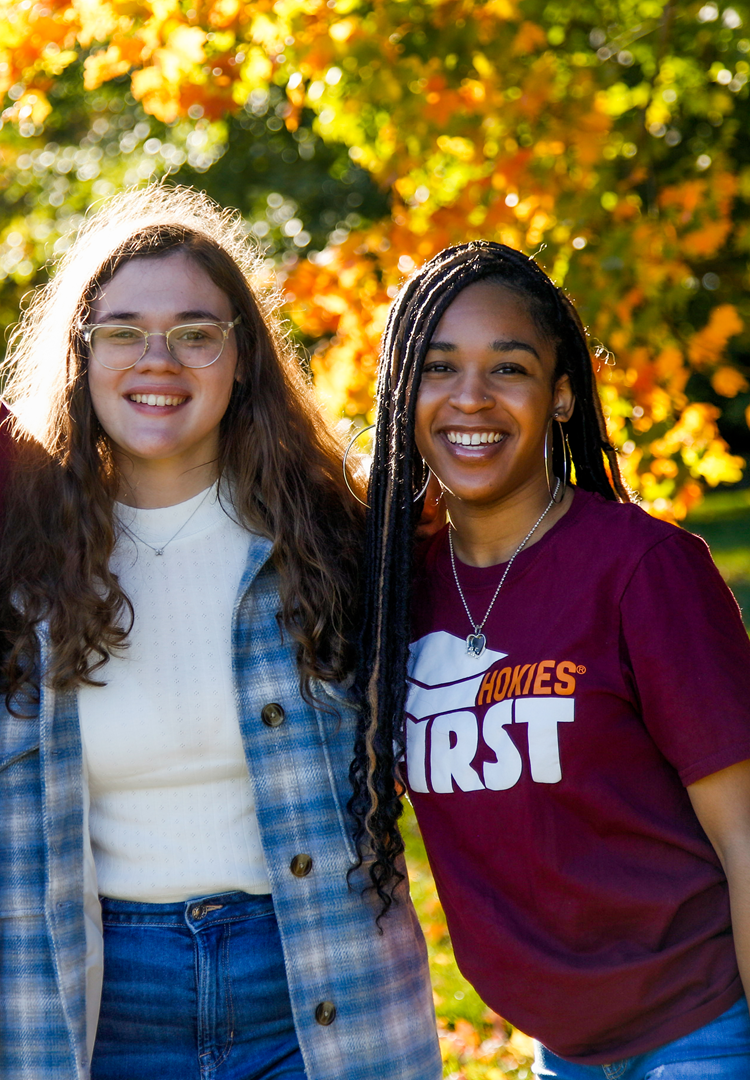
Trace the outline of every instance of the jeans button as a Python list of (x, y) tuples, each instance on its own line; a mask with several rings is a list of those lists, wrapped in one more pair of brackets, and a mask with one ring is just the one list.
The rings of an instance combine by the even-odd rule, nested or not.
[(323, 1001), (316, 1006), (315, 1015), (316, 1022), (323, 1026), (328, 1026), (333, 1023), (336, 1016), (336, 1007), (334, 1003), (330, 1001)]
[(190, 911), (190, 914), (193, 919), (201, 919), (205, 913), (204, 910), (203, 905), (199, 904), (193, 906)]

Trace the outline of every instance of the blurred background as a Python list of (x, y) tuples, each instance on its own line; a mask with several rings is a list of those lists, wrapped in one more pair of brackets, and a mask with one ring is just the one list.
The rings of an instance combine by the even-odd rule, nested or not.
[[(15, 0), (0, 3), (0, 317), (7, 332), (33, 286), (43, 281), (90, 207), (122, 188), (161, 178), (194, 186), (240, 211), (278, 286), (301, 354), (331, 419), (363, 424), (370, 418), (378, 344), (389, 302), (412, 269), (446, 245), (479, 236), (514, 245), (535, 257), (576, 302), (590, 334), (611, 436), (620, 451), (626, 476), (647, 510), (703, 534), (736, 596), (750, 614), (750, 94), (750, 4), (653, 0), (263, 0)], [(413, 885), (430, 946), (446, 1073), (454, 1080), (529, 1076), (529, 1041), (487, 1010), (458, 974), (417, 831), (407, 814)]]

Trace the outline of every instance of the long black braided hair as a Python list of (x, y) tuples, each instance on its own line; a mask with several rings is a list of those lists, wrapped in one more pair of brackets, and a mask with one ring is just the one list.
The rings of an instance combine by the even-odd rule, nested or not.
[(387, 911), (403, 875), (397, 863), (404, 847), (397, 825), (402, 810), (396, 766), (405, 751), (404, 716), (409, 639), (414, 531), (422, 503), (415, 500), (428, 471), (415, 445), (415, 412), (424, 359), (439, 320), (460, 291), (479, 281), (490, 281), (521, 295), (528, 302), (530, 316), (556, 347), (555, 379), (567, 373), (575, 396), (575, 409), (566, 427), (577, 485), (612, 500), (630, 501), (613, 448), (608, 440), (585, 331), (573, 304), (533, 260), (506, 245), (485, 241), (474, 241), (446, 249), (415, 272), (393, 303), (382, 343), (374, 456), (370, 478), (365, 557), (365, 588), (357, 686), (362, 707), (351, 772), (354, 793), (350, 805), (358, 823), (357, 840), (361, 856), (370, 848), (370, 879), (382, 902), (381, 915)]

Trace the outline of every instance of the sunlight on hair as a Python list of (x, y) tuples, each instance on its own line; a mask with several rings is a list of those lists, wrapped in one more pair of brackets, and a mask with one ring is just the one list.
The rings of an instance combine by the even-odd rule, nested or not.
[(185, 187), (154, 184), (144, 188), (126, 191), (98, 206), (84, 221), (75, 239), (58, 264), (50, 281), (38, 289), (11, 335), (3, 370), (6, 376), (5, 394), (20, 428), (51, 451), (58, 443), (60, 410), (69, 379), (75, 377), (77, 366), (75, 354), (77, 330), (87, 316), (84, 296), (128, 240), (144, 230), (160, 226), (182, 228), (207, 238), (225, 251), (244, 273), (267, 321), (273, 321), (273, 308), (278, 298), (270, 294), (263, 262), (248, 238), (239, 213), (223, 209), (204, 194)]

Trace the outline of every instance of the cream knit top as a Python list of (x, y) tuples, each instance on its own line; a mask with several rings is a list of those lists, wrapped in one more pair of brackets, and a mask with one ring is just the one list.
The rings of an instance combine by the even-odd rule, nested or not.
[[(248, 552), (248, 533), (225, 513), (215, 487), (173, 507), (143, 510), (117, 504), (117, 514), (126, 528), (113, 554), (113, 566), (136, 614), (128, 645), (100, 671), (107, 685), (79, 690), (81, 733), (90, 794), (89, 828), (100, 894), (119, 899), (158, 903), (175, 902), (227, 891), (270, 892), (234, 698), (231, 656), (231, 619)], [(165, 548), (160, 557), (146, 545)]]

